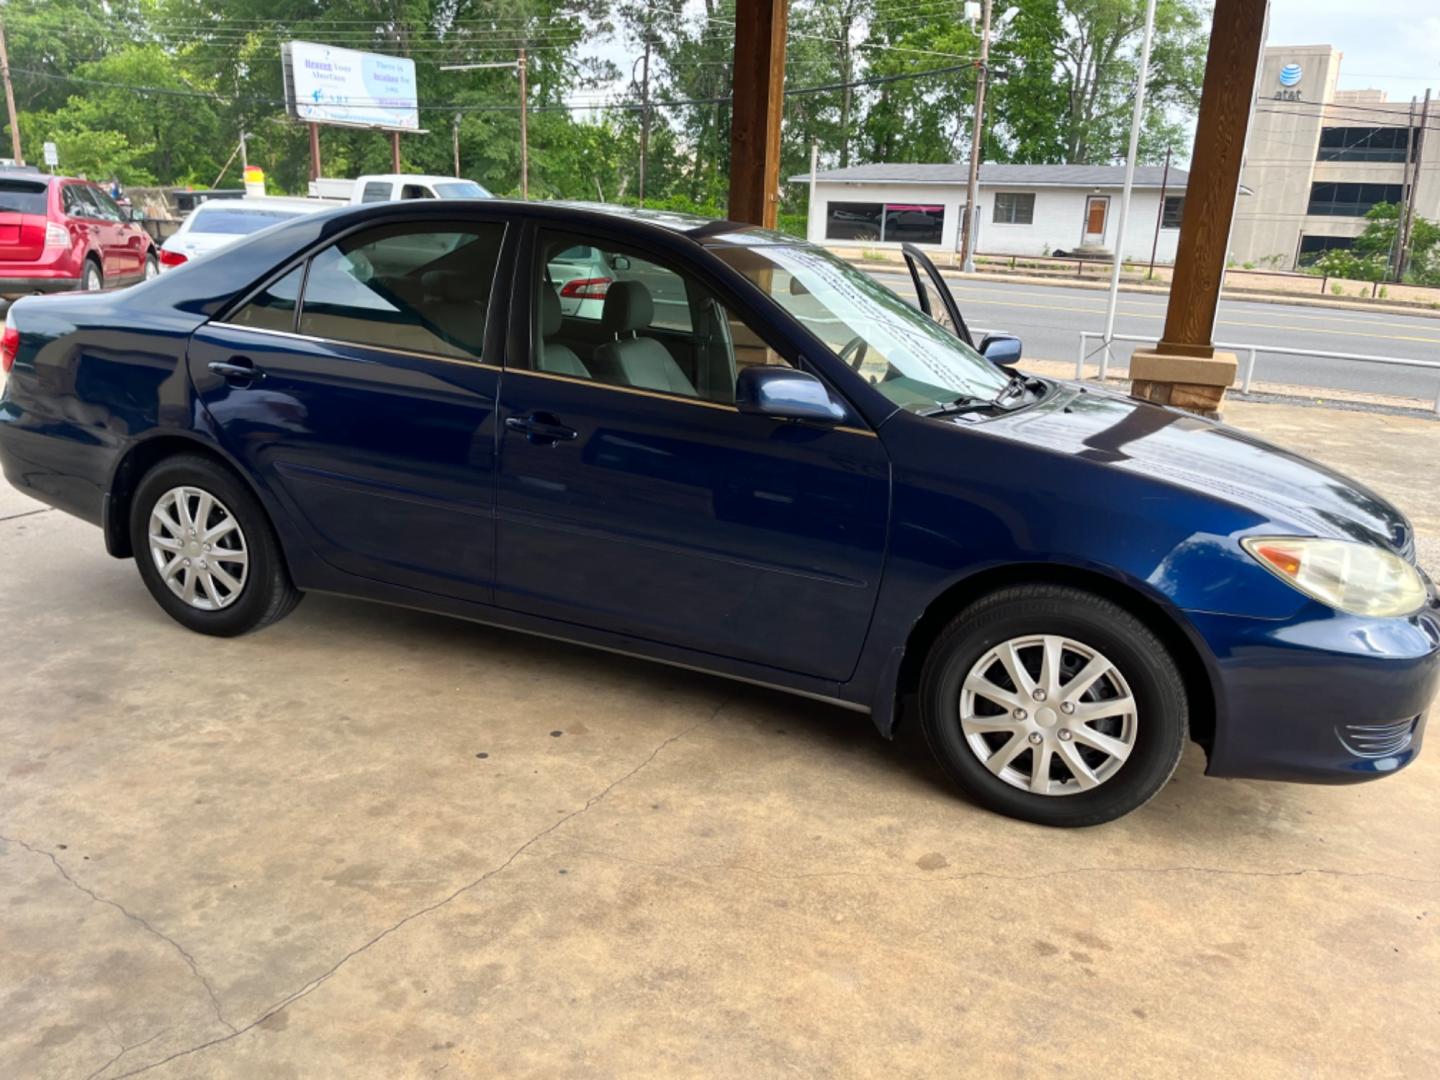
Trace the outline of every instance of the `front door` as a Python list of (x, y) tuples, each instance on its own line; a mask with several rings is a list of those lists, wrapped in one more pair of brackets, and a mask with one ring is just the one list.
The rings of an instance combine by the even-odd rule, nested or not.
[(495, 421), (506, 294), (502, 253), (505, 224), (498, 220), (460, 220), (452, 223), (377, 226), (351, 233), (269, 284), (237, 310), (199, 330), (191, 339), (188, 368), (226, 448), (288, 509), (317, 555), (336, 569), (360, 577), (484, 603), (492, 597)]
[[(496, 603), (516, 610), (841, 682), (851, 675), (863, 643), (880, 577), (888, 518), (888, 460), (879, 440), (858, 421), (833, 428), (784, 423), (738, 412), (733, 403), (736, 371), (747, 364), (790, 363), (691, 270), (594, 237), (539, 232), (522, 294), (532, 298), (530, 321), (517, 325), (501, 390), (502, 435), (497, 500)], [(599, 315), (565, 315), (547, 271), (556, 256), (579, 245), (594, 245), (624, 276), (610, 283)]]
[(1104, 244), (1106, 231), (1109, 203), (1109, 196), (1088, 196), (1087, 201), (1083, 237), (1083, 244), (1100, 246)]
[(925, 253), (913, 245), (907, 243), (902, 246), (902, 253), (907, 265), (917, 296), (917, 302), (922, 312), (953, 333), (968, 345), (975, 347), (970, 331), (951, 292), (937, 268)]

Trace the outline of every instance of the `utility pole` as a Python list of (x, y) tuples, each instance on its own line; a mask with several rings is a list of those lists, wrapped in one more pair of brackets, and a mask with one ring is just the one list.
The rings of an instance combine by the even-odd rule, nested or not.
[(1146, 280), (1152, 279), (1154, 271), (1158, 249), (1158, 239), (1163, 223), (1164, 212), (1168, 183), (1168, 175), (1172, 153), (1171, 148), (1167, 146), (1162, 177), (1162, 184), (1161, 188), (1151, 257)]
[(244, 170), (248, 169), (248, 154), (246, 145), (249, 135), (249, 133), (241, 129), (239, 143), (239, 154), (241, 161), (243, 175)]
[(841, 16), (842, 60), (842, 94), (840, 120), (840, 144), (839, 167), (844, 168), (849, 165), (849, 126), (852, 103), (852, 75), (853, 53), (850, 38), (854, 11), (847, 0)]
[(528, 146), (527, 65), (526, 50), (522, 47), (519, 51), (518, 69), (519, 77), (520, 99), (521, 172), (520, 180), (521, 200), (528, 200)]
[(985, 92), (988, 69), (992, 0), (983, 0), (981, 47), (980, 57), (976, 65), (976, 87), (969, 174), (967, 189), (967, 201), (961, 224), (964, 230), (961, 245), (961, 257), (962, 271), (974, 272), (974, 257), (973, 244), (977, 209), (981, 143), (983, 135), (983, 116)]
[(452, 132), (453, 164), (453, 173), (457, 178), (461, 176), (460, 163), (460, 130), (461, 114), (457, 112), (454, 117)]
[(642, 99), (638, 191), (638, 205), (643, 207), (645, 198), (647, 158), (651, 122), (649, 100), (650, 70), (650, 61), (652, 46), (650, 27), (650, 16), (647, 11), (644, 33), (645, 37), (642, 70), (641, 95)]
[(1104, 332), (1105, 354), (1101, 366), (1102, 381), (1110, 354), (1118, 308), (1118, 295), (1121, 272), (1124, 259), (1124, 241), (1131, 199), (1142, 124), (1155, 17), (1156, 0), (1148, 0), (1147, 4), (1141, 54), (1135, 89), (1131, 128), (1122, 194), (1120, 215), (1116, 223), (1116, 235)]
[(24, 165), (12, 82), (10, 73), (3, 21), (0, 21), (0, 76), (3, 80), (12, 144), (12, 157), (17, 165)]
[[(818, 140), (812, 140), (811, 145), (809, 183), (807, 205), (807, 239), (810, 232), (810, 222), (814, 220), (813, 216), (817, 206), (816, 198), (818, 163)], [(824, 235), (823, 228), (820, 235)]]
[(1412, 187), (1414, 180), (1412, 173), (1415, 113), (1417, 101), (1412, 95), (1407, 122), (1406, 155), (1402, 180), (1402, 193), (1396, 223), (1396, 233), (1390, 255), (1389, 270), (1393, 280), (1400, 281), (1400, 254), (1409, 206), (1412, 200)]
[[(1423, 157), (1425, 150), (1429, 108), (1431, 99), (1431, 89), (1427, 87), (1422, 105), (1419, 132), (1415, 148), (1413, 174), (1415, 188), (1419, 186)], [(1402, 280), (1408, 264), (1409, 248), (1413, 226), (1415, 199), (1409, 201), (1405, 218), (1398, 263), (1398, 279)]]

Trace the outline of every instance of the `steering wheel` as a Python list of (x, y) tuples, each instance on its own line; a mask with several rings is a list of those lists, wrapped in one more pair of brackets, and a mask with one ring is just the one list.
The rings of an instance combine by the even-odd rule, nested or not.
[(851, 368), (858, 372), (861, 368), (868, 353), (868, 343), (861, 335), (854, 335), (843, 347), (837, 355), (842, 362), (848, 363)]

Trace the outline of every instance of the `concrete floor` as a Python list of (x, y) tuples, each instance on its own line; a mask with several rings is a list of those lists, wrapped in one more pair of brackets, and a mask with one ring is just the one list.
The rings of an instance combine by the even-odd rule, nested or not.
[[(1440, 1040), (1440, 753), (1387, 781), (1350, 789), (1205, 780), (1198, 751), (1151, 806), (1109, 827), (1050, 832), (984, 813), (951, 794), (914, 735), (885, 744), (863, 716), (707, 677), (428, 616), (316, 596), (260, 636), (224, 642), (183, 632), (154, 607), (130, 564), (107, 559), (96, 530), (0, 492), (0, 913), (0, 1072), (9, 1077), (229, 1077), (951, 1075), (1434, 1076)], [(1243, 426), (1300, 435), (1402, 501), (1434, 541), (1436, 494), (1413, 491), (1440, 458), (1440, 422), (1248, 404), (1230, 414)]]

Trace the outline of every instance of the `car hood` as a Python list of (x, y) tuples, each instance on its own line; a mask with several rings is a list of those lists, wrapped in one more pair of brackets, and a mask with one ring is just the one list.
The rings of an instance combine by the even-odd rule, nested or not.
[(1413, 529), (1400, 511), (1373, 491), (1332, 469), (1220, 423), (1108, 391), (1055, 383), (1045, 400), (1025, 409), (982, 423), (986, 431), (1055, 452), (1145, 476), (1217, 498), (1314, 534), (1377, 544), (1413, 559)]

